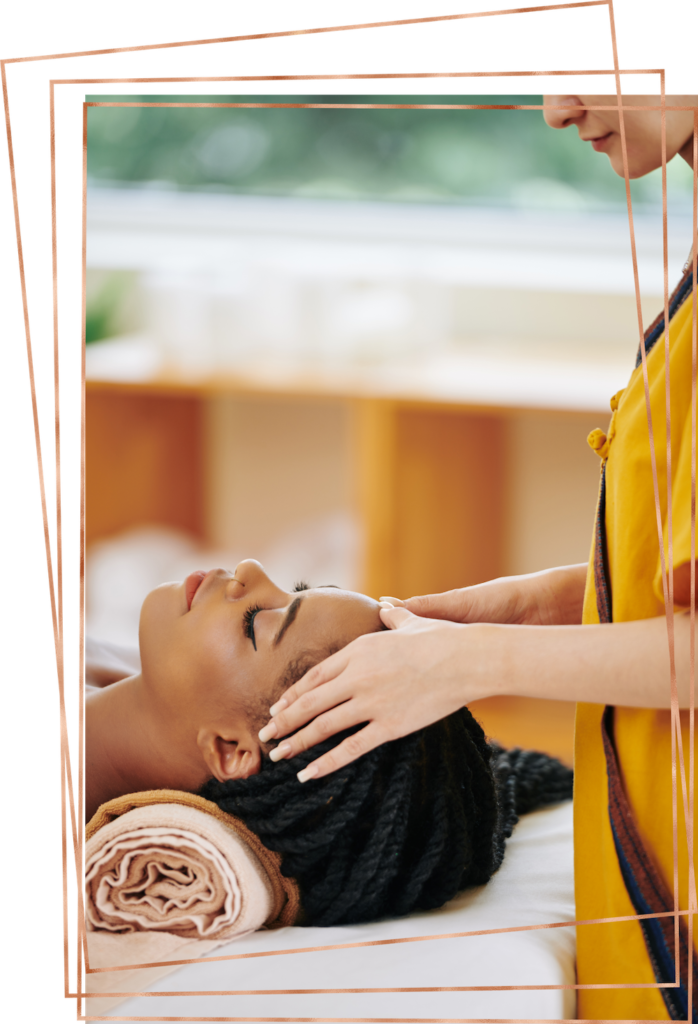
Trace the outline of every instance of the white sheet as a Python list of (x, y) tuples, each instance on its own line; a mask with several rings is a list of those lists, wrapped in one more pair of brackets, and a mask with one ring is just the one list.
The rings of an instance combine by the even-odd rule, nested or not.
[[(367, 987), (549, 985), (575, 984), (575, 944), (574, 927), (537, 931), (296, 954), (234, 961), (202, 962), (183, 966), (151, 986), (161, 996), (133, 997), (111, 1012), (121, 1017), (233, 1017), (238, 1021), (278, 1017), (355, 1020), (359, 1018), (574, 1018), (575, 990), (529, 991), (232, 996), (203, 994), (208, 990)], [(214, 956), (443, 933), (574, 920), (572, 832), (572, 804), (567, 803), (523, 817), (511, 838), (502, 868), (487, 886), (464, 893), (439, 910), (393, 921), (331, 928), (286, 928), (270, 932), (262, 931), (214, 950)], [(167, 996), (168, 991), (193, 991), (194, 995)]]

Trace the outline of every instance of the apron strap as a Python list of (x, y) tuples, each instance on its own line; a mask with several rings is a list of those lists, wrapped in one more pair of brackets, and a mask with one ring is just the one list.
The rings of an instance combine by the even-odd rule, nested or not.
[[(607, 706), (602, 717), (602, 735), (608, 779), (608, 805), (610, 822), (618, 861), (628, 894), (637, 914), (673, 913), (673, 897), (652, 859), (639, 832), (621, 780), (614, 737), (614, 707)], [(593, 567), (597, 609), (600, 623), (613, 622), (612, 597), (606, 533), (606, 460), (603, 461), (596, 518)], [(676, 985), (674, 917), (666, 916), (639, 921), (656, 981), (665, 985)], [(688, 1009), (687, 981), (689, 968), (693, 970), (694, 994), (693, 1024), (698, 1024), (698, 959), (694, 950), (689, 951), (686, 917), (679, 917), (679, 987), (659, 988), (671, 1020), (686, 1020)], [(669, 303), (670, 320), (691, 291), (693, 282), (692, 265), (689, 261)], [(648, 355), (664, 331), (664, 315), (662, 311), (645, 333), (645, 347)], [(636, 367), (641, 364), (641, 352), (638, 351)]]
[[(682, 276), (669, 299), (669, 319), (671, 320), (678, 309), (692, 290), (693, 279), (692, 266), (692, 253), (685, 265)], [(646, 355), (648, 355), (664, 331), (665, 326), (664, 317), (663, 309), (644, 333)], [(641, 348), (639, 346), (636, 358), (635, 368), (639, 367), (642, 362)]]

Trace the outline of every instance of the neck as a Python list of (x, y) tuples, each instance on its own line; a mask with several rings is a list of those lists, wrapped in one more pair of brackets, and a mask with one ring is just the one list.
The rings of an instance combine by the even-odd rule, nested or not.
[(686, 161), (691, 168), (693, 168), (693, 131), (683, 146), (679, 151), (679, 155)]
[(108, 800), (130, 793), (163, 788), (193, 790), (207, 778), (206, 773), (197, 771), (196, 759), (188, 755), (185, 737), (174, 736), (150, 700), (141, 675), (137, 674), (87, 696), (85, 704), (86, 740), (85, 744), (86, 820), (90, 819), (100, 805)]

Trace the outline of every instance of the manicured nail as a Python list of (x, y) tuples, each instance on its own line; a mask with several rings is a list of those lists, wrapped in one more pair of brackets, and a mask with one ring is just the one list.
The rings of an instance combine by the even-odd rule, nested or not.
[(277, 732), (277, 724), (272, 721), (262, 728), (258, 733), (258, 737), (262, 742), (266, 742), (276, 736)]
[(291, 744), (287, 742), (284, 742), (272, 750), (269, 756), (272, 761), (279, 761), (291, 752)]
[(297, 773), (297, 777), (300, 782), (303, 783), (315, 777), (318, 773), (318, 769), (313, 765), (311, 765), (301, 771)]
[(281, 697), (275, 704), (271, 706), (270, 711), (270, 715), (273, 717), (284, 709), (288, 706), (288, 702), (285, 697)]

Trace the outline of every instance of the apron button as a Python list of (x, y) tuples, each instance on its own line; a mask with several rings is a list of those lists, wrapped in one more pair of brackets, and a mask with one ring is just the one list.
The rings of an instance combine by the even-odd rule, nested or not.
[(587, 436), (587, 442), (592, 449), (603, 459), (607, 458), (610, 445), (610, 441), (606, 434), (601, 429), (596, 428)]

